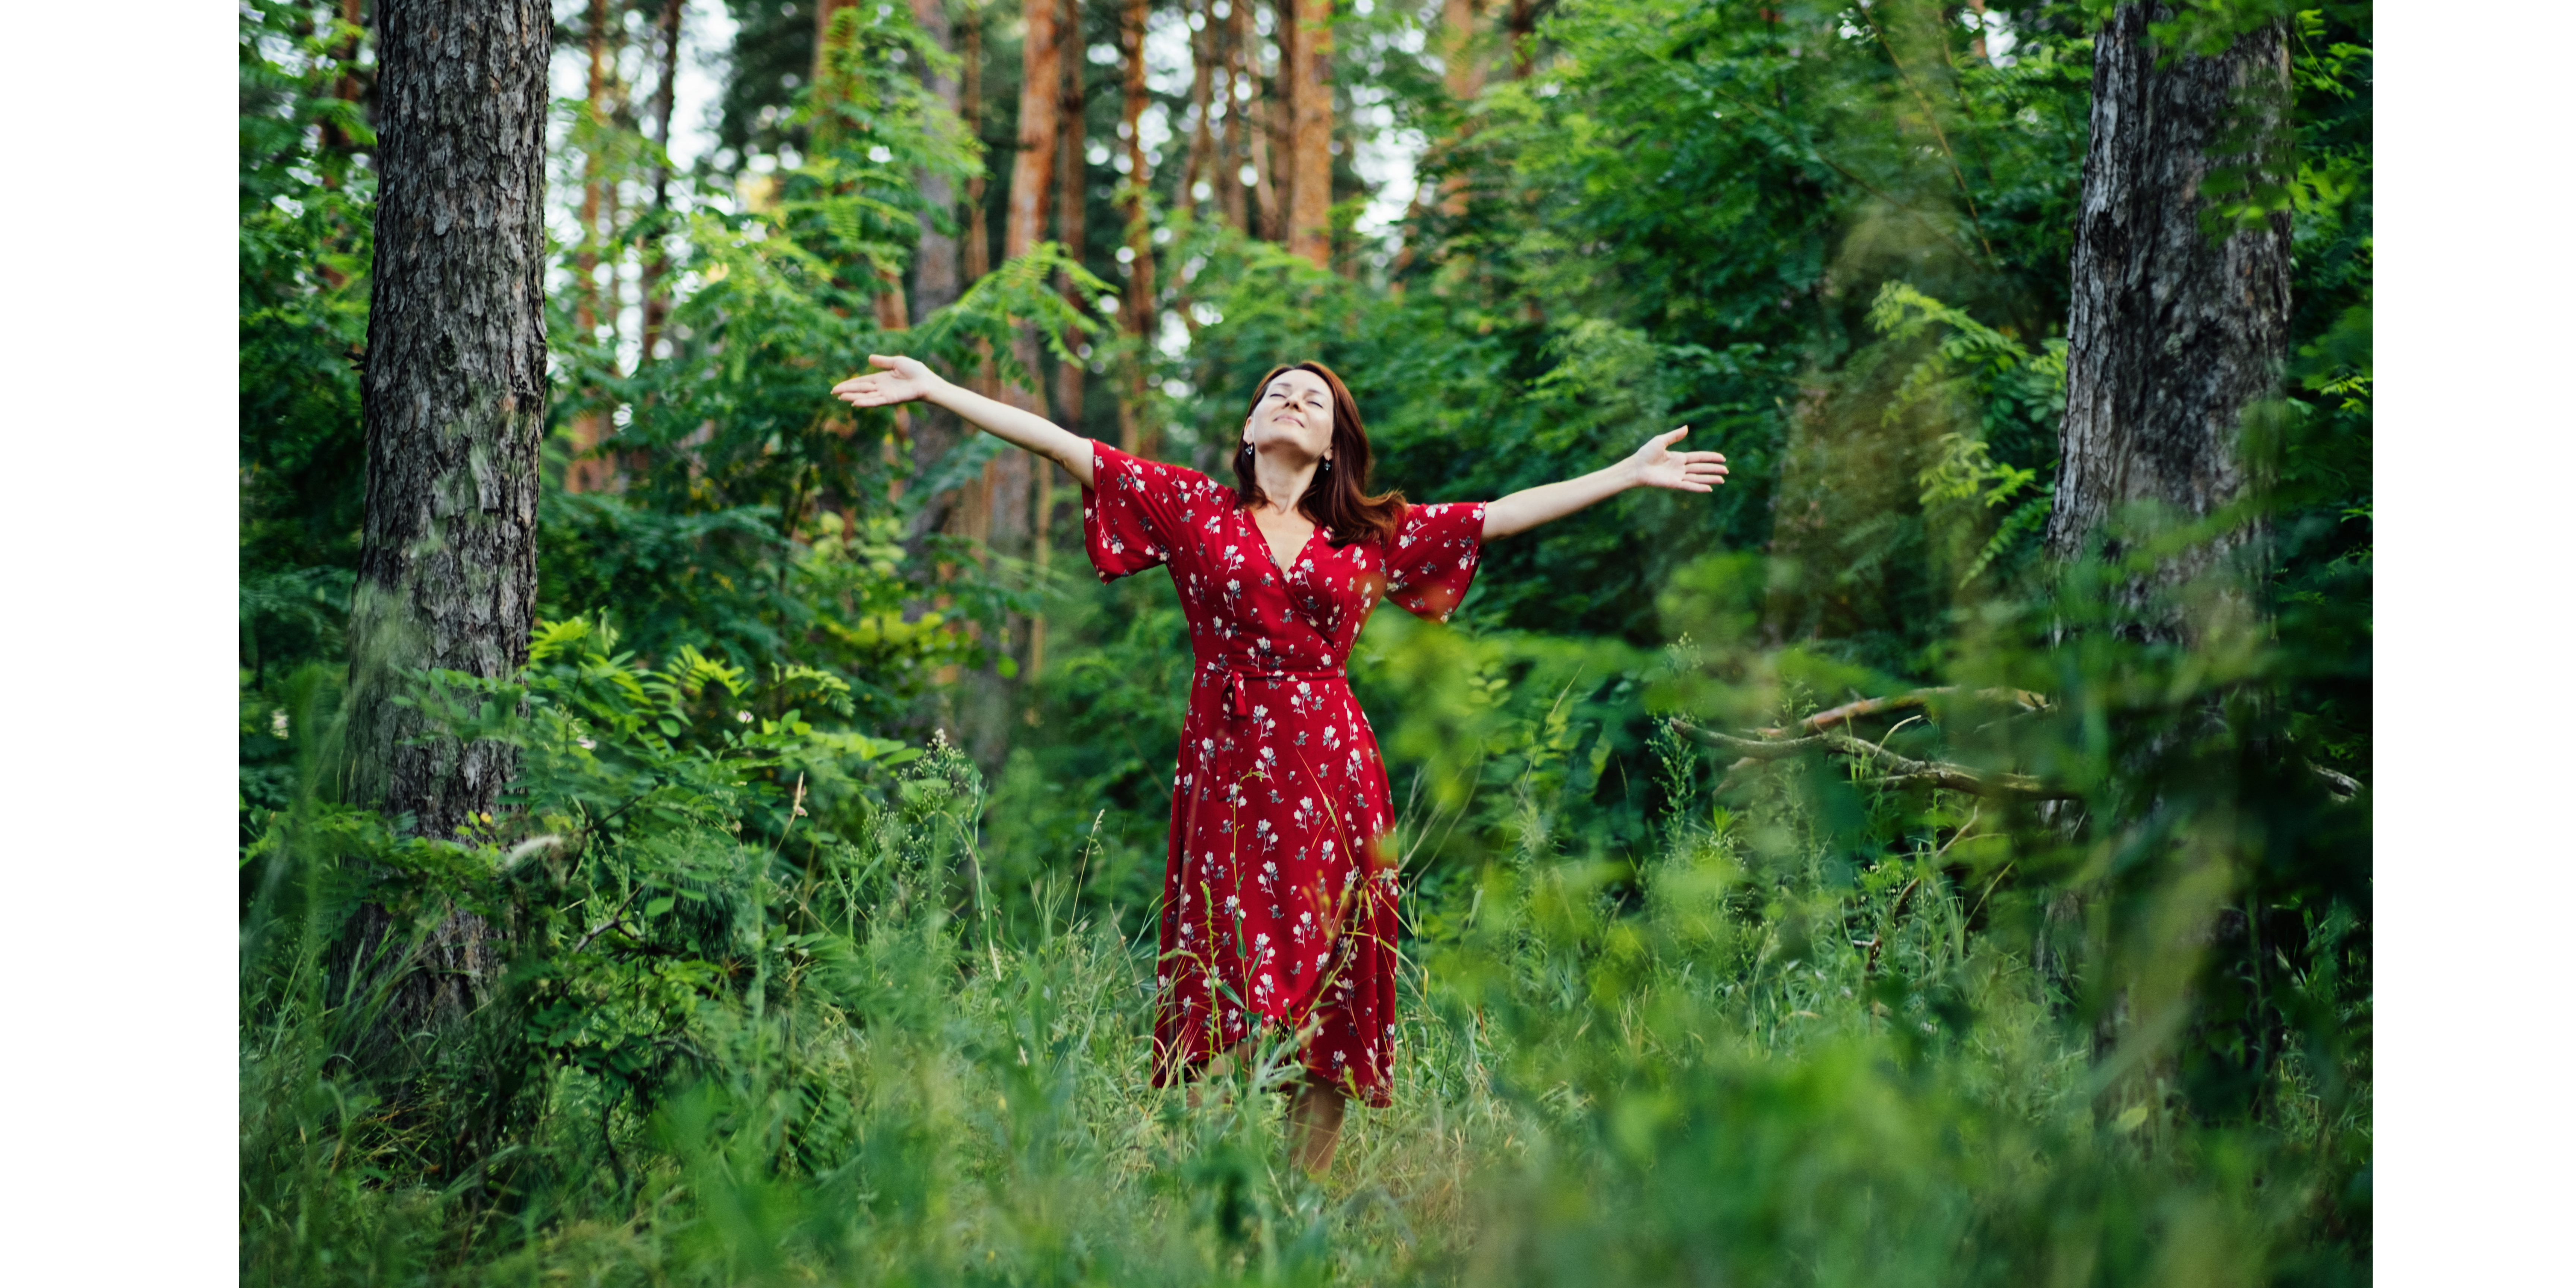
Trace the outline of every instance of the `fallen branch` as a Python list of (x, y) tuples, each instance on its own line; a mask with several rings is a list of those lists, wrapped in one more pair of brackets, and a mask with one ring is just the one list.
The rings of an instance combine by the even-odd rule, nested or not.
[(1795, 739), (1762, 739), (1737, 737), (1676, 720), (1676, 730), (1706, 745), (1737, 754), (1741, 758), (1730, 770), (1728, 780), (1749, 762), (1771, 761), (1809, 753), (1835, 754), (1876, 763), (1885, 772), (1887, 785), (1899, 787), (1928, 786), (1989, 797), (2037, 800), (2076, 799), (2079, 793), (2050, 785), (2030, 776), (2006, 771), (1981, 772), (1955, 763), (1914, 759), (1842, 733), (1823, 733)]
[(2308, 768), (2328, 785), (2329, 792), (2339, 801), (2349, 801), (2363, 791), (2363, 785), (2355, 778), (2324, 766), (2310, 762)]
[[(1937, 697), (1954, 696), (1966, 691), (1956, 686), (1939, 686), (1886, 697), (1863, 699), (1815, 713), (1798, 722), (1795, 728), (1812, 734), (1835, 724), (1847, 724), (1861, 717), (1895, 711), (1925, 708)], [(1975, 696), (1997, 703), (2010, 703), (2025, 711), (2046, 711), (2050, 705), (2045, 695), (2016, 689), (1991, 688), (1973, 691)], [(1783, 728), (1766, 728), (1758, 731), (1767, 737), (1778, 738), (1791, 731)]]

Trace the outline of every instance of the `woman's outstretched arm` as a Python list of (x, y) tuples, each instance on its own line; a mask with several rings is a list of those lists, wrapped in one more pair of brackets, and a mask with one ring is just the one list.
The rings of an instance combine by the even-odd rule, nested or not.
[(870, 355), (870, 362), (883, 370), (842, 381), (831, 393), (856, 407), (879, 407), (920, 400), (945, 409), (1004, 440), (1057, 463), (1086, 489), (1094, 484), (1092, 444), (1044, 418), (956, 386), (911, 357)]
[(1673, 452), (1669, 446), (1689, 432), (1686, 426), (1651, 438), (1629, 458), (1593, 473), (1512, 493), (1486, 506), (1482, 538), (1488, 540), (1517, 533), (1575, 512), (1632, 487), (1644, 486), (1705, 493), (1724, 482), (1727, 471), (1723, 455), (1715, 452)]

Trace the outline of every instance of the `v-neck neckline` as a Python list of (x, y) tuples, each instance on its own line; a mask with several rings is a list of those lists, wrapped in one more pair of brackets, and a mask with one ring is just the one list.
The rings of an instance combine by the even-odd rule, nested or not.
[(1285, 566), (1278, 561), (1275, 547), (1261, 528), (1257, 518), (1248, 506), (1237, 511), (1253, 530), (1266, 559), (1281, 576), (1283, 587), (1292, 577), (1292, 570), (1303, 557), (1307, 549), (1322, 531), (1321, 524), (1310, 524), (1310, 532), (1290, 556)]

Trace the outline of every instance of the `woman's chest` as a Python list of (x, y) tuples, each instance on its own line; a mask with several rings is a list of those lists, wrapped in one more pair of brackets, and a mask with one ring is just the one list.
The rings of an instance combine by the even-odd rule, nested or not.
[(1267, 532), (1243, 509), (1211, 507), (1193, 517), (1190, 542), (1175, 554), (1176, 584), (1188, 608), (1240, 617), (1248, 625), (1309, 628), (1345, 643), (1384, 592), (1383, 556), (1374, 543), (1333, 544), (1323, 530), (1310, 528), (1300, 541), (1292, 531)]

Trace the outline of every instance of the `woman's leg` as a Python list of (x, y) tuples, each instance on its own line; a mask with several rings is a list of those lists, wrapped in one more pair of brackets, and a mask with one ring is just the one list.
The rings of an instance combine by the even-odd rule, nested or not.
[(1339, 1089), (1328, 1083), (1310, 1079), (1299, 1086), (1290, 1104), (1289, 1115), (1292, 1154), (1297, 1164), (1311, 1176), (1320, 1177), (1330, 1166), (1337, 1146), (1347, 1100)]
[[(1248, 1063), (1252, 1041), (1248, 1038), (1237, 1046), (1215, 1053), (1203, 1066), (1198, 1077), (1189, 1080), (1185, 1087), (1185, 1103), (1193, 1112), (1202, 1106), (1202, 1083), (1211, 1080), (1223, 1080), (1231, 1077), (1239, 1065)], [(1220, 1093), (1220, 1104), (1226, 1097)]]

